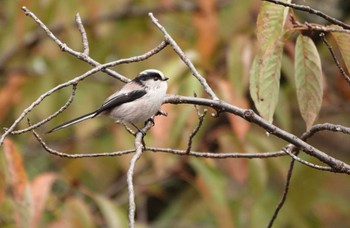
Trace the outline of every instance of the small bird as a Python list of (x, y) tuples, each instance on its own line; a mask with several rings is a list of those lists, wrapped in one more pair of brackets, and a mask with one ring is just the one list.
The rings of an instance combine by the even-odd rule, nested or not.
[(163, 75), (163, 73), (158, 70), (153, 69), (149, 69), (143, 71), (133, 80), (126, 84), (119, 90), (106, 99), (102, 106), (96, 110), (71, 120), (56, 127), (46, 133), (50, 133), (67, 127), (85, 120), (93, 118), (100, 115), (108, 115), (118, 122), (126, 124), (130, 124), (140, 130), (139, 126), (144, 123), (158, 113), (165, 97), (167, 88), (167, 82), (168, 78)]

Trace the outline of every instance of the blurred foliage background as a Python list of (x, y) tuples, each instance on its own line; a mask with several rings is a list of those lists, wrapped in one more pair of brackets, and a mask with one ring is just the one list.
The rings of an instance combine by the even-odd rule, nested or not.
[[(212, 0), (182, 1), (161, 0), (143, 1), (118, 0), (94, 1), (57, 1), (51, 0), (29, 1), (1, 0), (0, 5), (0, 127), (10, 126), (26, 107), (40, 95), (56, 85), (86, 72), (91, 66), (63, 52), (43, 34), (32, 19), (25, 16), (20, 7), (24, 5), (32, 11), (63, 41), (76, 50), (82, 50), (81, 38), (73, 19), (78, 11), (84, 21), (90, 45), (90, 56), (101, 63), (142, 54), (162, 42), (162, 36), (146, 14), (152, 11), (198, 68), (221, 98), (235, 105), (245, 108), (252, 107), (247, 88), (249, 69), (256, 50), (255, 23), (261, 1), (255, 0), (216, 1)], [(282, 194), (290, 157), (264, 159), (228, 159), (218, 160), (178, 156), (170, 154), (145, 152), (137, 164), (135, 178), (138, 227), (264, 227), (268, 222)], [(55, 157), (45, 152), (31, 133), (10, 137), (0, 155), (0, 227), (15, 227), (19, 225), (37, 227), (127, 227), (127, 201), (126, 174), (131, 156), (75, 159)], [(287, 201), (277, 219), (275, 227), (350, 227), (349, 176), (324, 172), (296, 164)], [(267, 136), (263, 130), (236, 117), (224, 115), (213, 119), (209, 114), (194, 141), (193, 150), (216, 152), (260, 152), (280, 150), (286, 143), (272, 136)], [(43, 135), (45, 141), (53, 148), (68, 153), (86, 153), (115, 151), (133, 148), (133, 137), (121, 126), (112, 124), (112, 119), (96, 118), (50, 135)], [(322, 60), (325, 84), (325, 95), (321, 112), (317, 123), (329, 122), (349, 126), (350, 90), (333, 62), (329, 53), (316, 34), (310, 34), (318, 45)], [(146, 135), (146, 145), (153, 146), (186, 149), (188, 137), (198, 122), (195, 107), (188, 105), (164, 105), (162, 109), (168, 112), (168, 117), (157, 117), (155, 127)], [(170, 77), (168, 93), (192, 96), (194, 92), (200, 96), (205, 96), (200, 86), (170, 47), (146, 61), (118, 66), (113, 69), (131, 79), (146, 68), (157, 68)], [(37, 130), (42, 133), (63, 122), (94, 109), (122, 84), (101, 72), (79, 83), (75, 102), (63, 113)], [(294, 86), (292, 50), (284, 54), (280, 97), (274, 124), (298, 136), (306, 129), (299, 113)], [(350, 162), (348, 136), (335, 133), (320, 133), (309, 142), (345, 162)], [(60, 108), (69, 96), (71, 90), (67, 88), (51, 96), (28, 115), (32, 122), (40, 121)], [(304, 4), (314, 4), (327, 13), (348, 23), (349, 1), (325, 1), (299, 1)], [(296, 12), (297, 19), (321, 23), (315, 16)], [(292, 37), (285, 46), (293, 50), (295, 42)], [(301, 154), (302, 159), (318, 163), (313, 159)], [(23, 122), (20, 127), (28, 126)]]

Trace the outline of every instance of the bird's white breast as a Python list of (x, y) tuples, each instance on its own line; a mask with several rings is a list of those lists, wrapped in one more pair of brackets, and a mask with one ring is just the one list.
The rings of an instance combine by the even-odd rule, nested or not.
[(125, 123), (131, 123), (135, 125), (140, 126), (146, 122), (150, 118), (156, 114), (159, 111), (164, 99), (166, 93), (167, 87), (166, 82), (158, 84), (156, 88), (152, 88), (148, 89), (147, 94), (140, 98), (128, 103), (125, 103), (115, 108), (110, 112), (110, 116), (116, 120)]

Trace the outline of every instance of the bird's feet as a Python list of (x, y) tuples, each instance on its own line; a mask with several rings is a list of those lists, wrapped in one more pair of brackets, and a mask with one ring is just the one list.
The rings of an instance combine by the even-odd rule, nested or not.
[(154, 117), (152, 117), (148, 119), (145, 123), (146, 126), (148, 122), (151, 122), (152, 126), (152, 127), (156, 125), (155, 124)]

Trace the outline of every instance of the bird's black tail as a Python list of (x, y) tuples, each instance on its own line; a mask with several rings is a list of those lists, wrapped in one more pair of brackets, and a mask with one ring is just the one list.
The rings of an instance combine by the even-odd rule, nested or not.
[(73, 119), (54, 128), (47, 132), (48, 133), (46, 134), (51, 133), (64, 128), (80, 122), (85, 120), (88, 119), (92, 118), (96, 116), (96, 111), (89, 113)]

